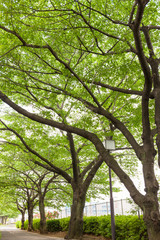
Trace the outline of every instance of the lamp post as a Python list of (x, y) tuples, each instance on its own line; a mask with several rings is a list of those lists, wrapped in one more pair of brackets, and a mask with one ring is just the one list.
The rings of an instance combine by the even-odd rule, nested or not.
[[(114, 203), (113, 198), (112, 187), (112, 183), (111, 170), (109, 166), (109, 176), (110, 192), (110, 201), (111, 217), (111, 226), (112, 236), (112, 240), (113, 240), (117, 239), (115, 237), (115, 225), (114, 210)], [(105, 140), (105, 148), (108, 150), (115, 150), (115, 141), (113, 140)]]

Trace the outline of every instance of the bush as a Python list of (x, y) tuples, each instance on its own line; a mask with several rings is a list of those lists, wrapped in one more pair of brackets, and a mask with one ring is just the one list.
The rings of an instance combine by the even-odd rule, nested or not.
[(105, 216), (102, 216), (98, 217), (99, 223), (99, 228), (97, 232), (98, 235), (101, 235), (107, 238), (111, 238), (111, 216), (109, 215)]
[(28, 228), (28, 221), (27, 219), (24, 223), (24, 230), (27, 230)]
[(116, 238), (117, 240), (121, 240), (122, 238), (125, 240), (148, 240), (147, 233), (146, 227), (142, 218), (141, 216), (140, 220), (137, 216), (117, 216), (115, 217), (116, 227)]
[(39, 230), (40, 230), (40, 219), (33, 219), (33, 227), (34, 231)]
[(21, 228), (21, 221), (17, 221), (16, 223), (16, 227), (19, 228)]
[[(137, 216), (115, 216), (116, 234), (116, 240), (148, 240), (146, 227), (142, 218), (139, 219)], [(91, 233), (97, 235), (101, 235), (107, 238), (111, 238), (111, 217), (109, 216), (102, 216), (100, 217), (93, 217), (85, 218), (84, 225), (84, 232), (87, 233)]]
[(84, 217), (83, 222), (83, 229), (84, 233), (89, 233), (87, 234), (93, 233), (91, 234), (100, 235), (98, 234), (99, 226), (99, 221), (98, 217), (90, 216), (92, 217)]
[(62, 229), (60, 225), (60, 220), (59, 219), (55, 219), (53, 220), (48, 220), (46, 221), (47, 225), (47, 231), (52, 232), (61, 231)]
[(70, 217), (66, 217), (68, 218), (59, 219), (60, 223), (60, 224), (62, 231), (67, 231), (69, 227), (69, 225)]
[[(137, 216), (126, 216), (120, 215), (122, 216), (115, 216), (116, 232), (116, 240), (148, 240), (146, 227), (142, 218), (141, 216), (140, 220)], [(98, 236), (99, 235), (106, 237), (111, 239), (111, 218), (109, 214), (108, 216), (92, 217), (84, 217), (84, 221), (83, 228), (84, 233), (93, 234)], [(49, 220), (47, 220), (47, 231), (51, 232), (62, 231), (66, 231), (68, 230), (70, 218), (68, 216), (68, 218)], [(33, 222), (33, 226), (34, 230), (39, 230), (40, 224), (40, 220), (38, 219), (34, 219)], [(26, 220), (24, 224), (24, 229), (27, 229), (28, 225), (28, 220)], [(16, 222), (16, 227), (20, 227), (20, 221)]]
[(46, 219), (48, 220), (52, 220), (56, 218), (58, 218), (59, 214), (57, 211), (53, 211), (53, 212), (48, 211), (46, 214)]
[[(139, 219), (137, 216), (125, 216), (121, 215), (123, 216), (115, 216), (116, 234), (116, 240), (148, 240), (146, 227), (142, 218)], [(84, 224), (83, 229), (84, 227), (84, 233), (94, 234), (97, 235), (101, 235), (107, 238), (111, 238), (111, 218), (109, 214), (108, 216), (92, 217), (84, 217)]]

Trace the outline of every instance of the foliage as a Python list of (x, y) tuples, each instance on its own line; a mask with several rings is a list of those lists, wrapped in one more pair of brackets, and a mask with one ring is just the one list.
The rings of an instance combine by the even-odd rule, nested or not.
[[(147, 236), (147, 232), (146, 227), (142, 218), (139, 219), (137, 216), (125, 216), (121, 215), (123, 216), (115, 216), (116, 234), (116, 239), (119, 240), (131, 240), (148, 239)], [(84, 220), (84, 233), (91, 233), (97, 235), (101, 235), (107, 238), (111, 238), (111, 218), (108, 214), (108, 216), (94, 217), (85, 217)]]
[(27, 230), (28, 228), (28, 220), (25, 220), (24, 225), (24, 230)]
[[(47, 231), (50, 232), (61, 231), (61, 227), (60, 220), (58, 219), (54, 219), (52, 220), (48, 220), (46, 221), (47, 227)], [(40, 230), (40, 219), (33, 219), (33, 228), (36, 232), (36, 230)], [(27, 230), (28, 226), (28, 220), (26, 220), (24, 224), (24, 229)], [(16, 227), (19, 227), (19, 224), (17, 223)]]
[[(127, 215), (129, 216), (120, 215), (122, 216), (119, 215), (115, 216), (116, 234), (116, 239), (119, 240), (148, 240), (147, 234), (147, 230), (143, 220), (142, 217), (138, 218), (137, 216)], [(84, 217), (83, 233), (92, 234), (97, 236), (101, 235), (107, 238), (111, 238), (111, 219), (110, 215), (106, 216), (94, 217), (96, 216), (89, 217)], [(50, 232), (63, 231), (67, 231), (69, 226), (69, 218), (65, 218), (61, 219), (47, 220), (47, 230)], [(34, 219), (33, 222), (34, 230), (39, 230), (40, 224), (40, 219)], [(27, 229), (27, 220), (25, 223), (25, 229)], [(18, 223), (16, 223), (16, 227), (20, 227)]]
[(61, 228), (62, 228), (62, 231), (67, 231), (69, 226), (70, 217), (65, 218), (59, 219)]
[(46, 214), (46, 218), (47, 220), (51, 220), (57, 218), (58, 218), (59, 214), (57, 211), (52, 211), (54, 212), (48, 211)]
[(84, 232), (89, 234), (93, 233), (92, 234), (98, 235), (99, 229), (99, 218), (92, 216), (90, 217), (84, 217), (84, 221), (83, 228)]
[(21, 228), (21, 221), (17, 221), (16, 223), (16, 227), (19, 228)]
[(47, 220), (46, 224), (47, 222), (47, 228), (48, 232), (52, 232), (61, 231), (62, 227), (61, 229), (60, 221), (57, 219), (53, 219), (55, 220)]
[(33, 219), (33, 228), (35, 231), (40, 229), (40, 219)]
[(35, 213), (33, 216), (34, 219), (40, 219), (40, 214), (39, 213)]
[[(94, 0), (90, 1), (86, 0), (44, 1), (46, 0), (31, 1), (9, 2), (5, 0), (0, 4), (1, 12), (0, 36), (1, 44), (0, 99), (15, 111), (5, 116), (6, 111), (3, 106), (0, 127), (5, 144), (12, 150), (15, 146), (24, 151), (29, 151), (31, 159), (39, 165), (53, 170), (62, 175), (69, 184), (73, 178), (83, 177), (83, 180), (92, 180), (88, 172), (96, 156), (100, 157), (115, 173), (128, 190), (133, 199), (143, 211), (151, 240), (158, 234), (160, 214), (158, 203), (158, 195), (159, 185), (155, 170), (155, 165), (160, 164), (160, 82), (159, 72), (160, 56), (159, 46), (160, 28), (159, 23), (160, 1), (156, 0), (132, 0), (118, 1)], [(138, 163), (142, 165), (142, 172), (144, 179), (146, 193), (141, 192), (133, 182), (131, 178), (134, 173), (139, 174)], [(102, 142), (107, 138), (116, 140), (117, 152), (107, 152)], [(75, 140), (68, 144), (69, 136)]]
[[(46, 220), (52, 220), (53, 219), (58, 218), (59, 214), (57, 210), (56, 212), (55, 209), (53, 212), (49, 211), (45, 213)], [(35, 218), (33, 219), (39, 219), (40, 218), (40, 214), (39, 213), (35, 213), (33, 217)]]
[[(18, 212), (17, 207), (15, 201), (15, 193), (16, 189), (12, 181), (11, 176), (9, 180), (8, 178), (3, 185), (3, 188), (1, 185), (0, 194), (0, 205), (4, 207), (0, 209), (0, 215), (3, 215), (8, 217), (9, 218), (14, 218), (18, 216), (19, 214), (19, 210)], [(6, 178), (7, 178), (7, 174), (6, 173)], [(9, 175), (9, 172), (8, 173)]]

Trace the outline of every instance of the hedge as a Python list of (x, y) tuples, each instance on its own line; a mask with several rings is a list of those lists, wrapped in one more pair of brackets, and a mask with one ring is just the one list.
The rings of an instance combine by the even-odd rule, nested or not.
[[(146, 227), (142, 218), (143, 217), (139, 218), (136, 216), (129, 216), (119, 215), (115, 216), (116, 232), (116, 240), (148, 240)], [(108, 216), (92, 217), (84, 217), (83, 232), (89, 234), (93, 234), (97, 236), (99, 235), (103, 236), (107, 238), (111, 238), (111, 219), (110, 215), (106, 215)], [(47, 230), (50, 232), (63, 231), (67, 231), (69, 226), (69, 222), (70, 218), (65, 218), (61, 219), (47, 220)], [(34, 230), (39, 230), (40, 224), (40, 220), (38, 219), (34, 219), (33, 222), (33, 226)], [(27, 229), (28, 225), (28, 221), (29, 220), (25, 221), (24, 228)], [(16, 224), (17, 227), (21, 225), (18, 221)]]
[(62, 231), (68, 231), (69, 225), (70, 217), (65, 218), (59, 219), (60, 223), (60, 224)]
[[(33, 222), (33, 227), (34, 231), (41, 229), (40, 228), (40, 219), (34, 219)], [(27, 226), (28, 228), (28, 223)]]
[(21, 221), (17, 221), (16, 223), (16, 227), (19, 228), (21, 228)]
[(55, 219), (53, 220), (48, 220), (46, 221), (47, 225), (47, 231), (52, 232), (61, 231), (62, 229), (60, 224), (60, 220), (59, 219)]

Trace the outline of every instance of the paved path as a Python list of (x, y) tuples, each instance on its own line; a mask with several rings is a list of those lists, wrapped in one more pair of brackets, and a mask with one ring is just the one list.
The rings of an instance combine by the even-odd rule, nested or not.
[(33, 233), (25, 231), (18, 229), (13, 225), (9, 225), (3, 226), (5, 225), (1, 226), (0, 227), (0, 231), (2, 235), (2, 236), (1, 240), (52, 240), (50, 239), (55, 240), (63, 240), (63, 238), (52, 237), (46, 236), (41, 235), (37, 233)]

